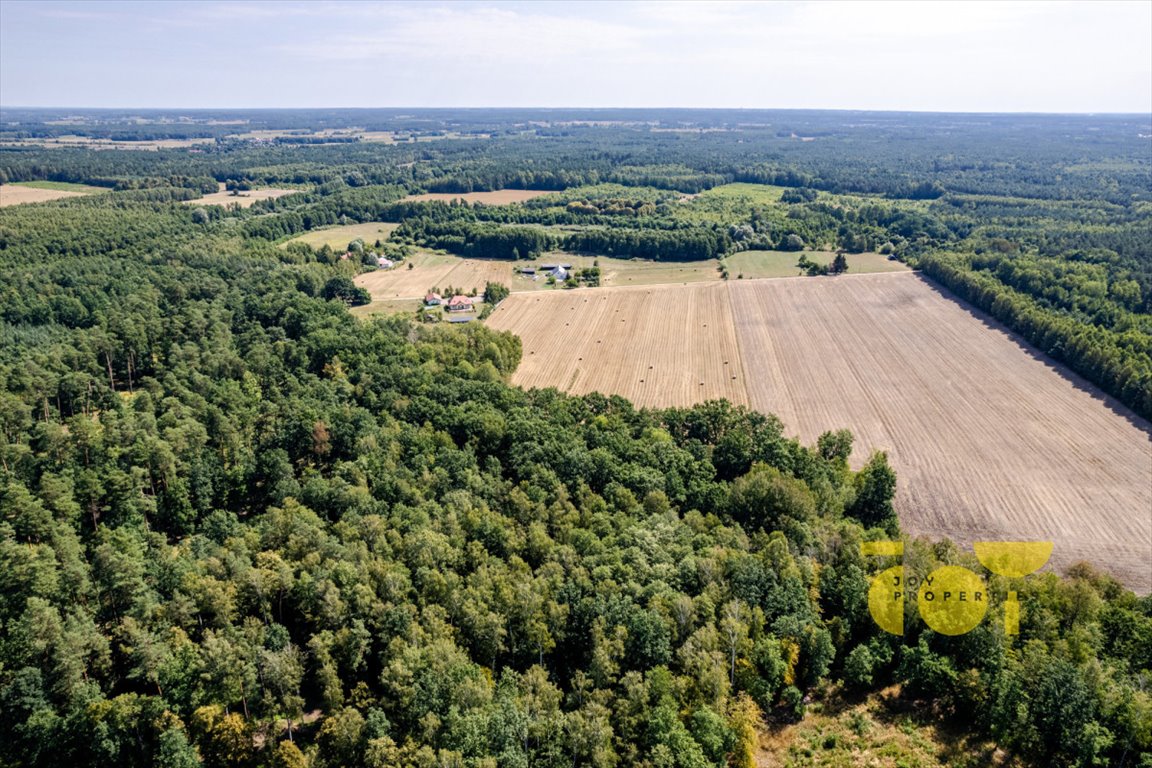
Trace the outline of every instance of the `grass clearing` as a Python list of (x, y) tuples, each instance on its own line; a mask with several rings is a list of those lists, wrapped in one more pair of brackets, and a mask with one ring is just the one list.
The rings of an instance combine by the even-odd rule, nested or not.
[(935, 720), (898, 697), (897, 687), (863, 698), (844, 699), (838, 693), (827, 701), (814, 703), (800, 722), (762, 732), (757, 764), (766, 768), (853, 768), (860, 766), (902, 766), (906, 768), (973, 768), (989, 766), (1017, 768), (1023, 764), (997, 748), (993, 742), (982, 739), (954, 723)]
[[(564, 291), (563, 285), (549, 285), (543, 265), (569, 264), (573, 272), (598, 265), (601, 269), (601, 286), (617, 287), (694, 283), (719, 280), (718, 262), (714, 260), (695, 262), (655, 262), (553, 252), (532, 260), (504, 260), (470, 259), (444, 253), (420, 252), (390, 270), (378, 270), (358, 275), (354, 280), (373, 295), (373, 305), (384, 311), (398, 300), (422, 298), (430, 288), (452, 286), (482, 293), (487, 281), (502, 283), (514, 292)], [(354, 231), (350, 228), (339, 228), (342, 233), (339, 248), (346, 247), (348, 240), (343, 237)], [(520, 269), (537, 268), (537, 275), (523, 275)], [(338, 230), (323, 230), (293, 239), (299, 241), (311, 235)]]
[(733, 183), (714, 187), (697, 195), (693, 199), (704, 201), (715, 199), (744, 199), (754, 205), (772, 205), (778, 203), (786, 188), (777, 186), (748, 183)]
[(227, 191), (225, 185), (221, 182), (218, 192), (203, 196), (194, 200), (184, 201), (187, 205), (221, 205), (225, 206), (236, 204), (243, 208), (251, 207), (254, 203), (260, 200), (277, 198), (302, 191), (298, 189), (288, 189), (266, 188), (242, 191), (237, 194)]
[(394, 314), (398, 313), (413, 314), (424, 305), (422, 299), (414, 298), (410, 299), (386, 299), (372, 302), (368, 304), (350, 308), (350, 313), (359, 316), (366, 316), (378, 314)]
[(358, 238), (362, 239), (371, 248), (377, 240), (386, 241), (398, 225), (393, 223), (369, 222), (312, 230), (282, 243), (281, 248), (292, 242), (304, 243), (315, 249), (328, 245), (332, 250), (341, 252), (346, 249), (349, 243)]
[[(726, 259), (731, 279), (738, 279), (741, 274), (747, 279), (762, 278), (773, 278), (805, 276), (804, 272), (796, 265), (801, 255), (816, 263), (823, 264), (830, 264), (836, 254), (831, 251), (806, 251), (798, 252), (749, 250), (730, 255)], [(909, 272), (907, 265), (877, 253), (845, 254), (849, 266), (848, 274), (859, 274), (885, 272)]]
[(602, 284), (606, 286), (636, 286), (691, 283), (720, 280), (719, 264), (718, 260), (710, 260), (686, 262), (660, 262), (607, 258), (601, 257), (599, 261), (602, 272)]
[(109, 191), (109, 188), (77, 183), (50, 181), (29, 181), (27, 182), (13, 182), (14, 185), (28, 188), (65, 191), (89, 194), (100, 192)]
[(561, 252), (552, 252), (532, 261), (520, 262), (524, 266), (539, 266), (543, 264), (570, 264), (575, 269), (597, 266), (601, 269), (601, 285), (607, 287), (640, 286), (690, 283), (720, 279), (719, 264), (717, 260), (682, 262), (667, 261), (663, 262), (638, 259), (629, 259)]
[(500, 282), (516, 290), (530, 290), (532, 283), (514, 273), (512, 261), (469, 259), (441, 253), (422, 252), (413, 255), (392, 269), (367, 272), (356, 277), (354, 282), (372, 293), (373, 303), (404, 299), (422, 299), (433, 286), (443, 291), (449, 286), (469, 292), (474, 289), (481, 295), (487, 282)]
[(436, 200), (448, 202), (457, 199), (473, 203), (478, 202), (490, 205), (501, 205), (522, 202), (553, 193), (552, 191), (505, 189), (504, 190), (463, 193), (427, 193), (407, 196), (404, 201), (432, 201)]
[(733, 221), (747, 221), (753, 211), (768, 214), (771, 219), (782, 219), (786, 214), (786, 206), (780, 205), (780, 199), (786, 188), (760, 184), (735, 183), (715, 187), (695, 195), (684, 196), (671, 210), (674, 217), (680, 220), (697, 224), (718, 224), (726, 226)]

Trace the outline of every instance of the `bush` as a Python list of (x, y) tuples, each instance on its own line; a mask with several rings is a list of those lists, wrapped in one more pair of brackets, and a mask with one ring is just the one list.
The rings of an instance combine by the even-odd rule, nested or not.
[(860, 690), (868, 688), (873, 683), (873, 673), (874, 661), (868, 646), (860, 645), (855, 648), (848, 656), (844, 663), (843, 676), (845, 682), (849, 687)]

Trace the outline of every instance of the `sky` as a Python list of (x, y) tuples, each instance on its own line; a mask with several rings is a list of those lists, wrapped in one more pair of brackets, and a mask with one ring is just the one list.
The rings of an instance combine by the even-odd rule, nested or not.
[(343, 107), (686, 107), (854, 109), (977, 112), (1152, 112), (1152, 0), (1072, 2), (943, 1), (659, 2), (276, 2), (272, 0), (128, 2), (0, 0), (0, 104), (11, 106), (174, 108)]

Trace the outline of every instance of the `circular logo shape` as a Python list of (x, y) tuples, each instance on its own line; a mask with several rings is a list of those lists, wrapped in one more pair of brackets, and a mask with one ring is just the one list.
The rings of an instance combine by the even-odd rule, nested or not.
[(918, 609), (925, 623), (938, 633), (948, 635), (961, 635), (974, 629), (982, 620), (988, 609), (988, 596), (985, 583), (976, 573), (960, 566), (944, 566), (934, 571), (923, 580), (917, 594)]
[(872, 581), (869, 591), (868, 600), (870, 612), (876, 623), (884, 630), (895, 635), (903, 635), (905, 597), (904, 570), (902, 566), (893, 566), (880, 573)]

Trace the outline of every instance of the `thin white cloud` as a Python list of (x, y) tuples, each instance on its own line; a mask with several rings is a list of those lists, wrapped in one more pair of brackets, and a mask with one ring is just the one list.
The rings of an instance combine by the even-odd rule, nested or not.
[[(157, 93), (183, 95), (189, 102), (305, 106), (323, 98), (323, 104), (438, 106), (708, 106), (1050, 111), (1152, 111), (1152, 2), (648, 2), (189, 2), (61, 4), (44, 9), (66, 14), (118, 15), (114, 22), (95, 20), (101, 36), (78, 36), (73, 45), (79, 56), (99, 39), (101, 56), (86, 55), (82, 72), (53, 59), (61, 31), (81, 29), (76, 19), (38, 17), (36, 24), (9, 21), (11, 7), (40, 7), (4, 1), (0, 78), (5, 93), (42, 95), (54, 89), (93, 97), (123, 81), (125, 69), (140, 79), (134, 94)], [(13, 73), (38, 72), (34, 85)]]

